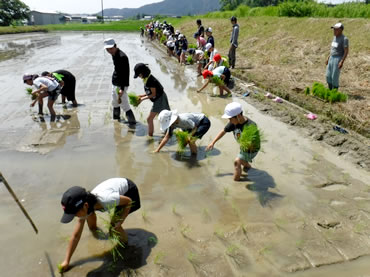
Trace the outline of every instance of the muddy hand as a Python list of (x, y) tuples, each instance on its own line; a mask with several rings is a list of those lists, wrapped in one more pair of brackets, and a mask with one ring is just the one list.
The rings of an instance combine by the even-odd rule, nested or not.
[(68, 268), (69, 267), (69, 263), (65, 261), (64, 261), (60, 264), (58, 264), (58, 272), (61, 273), (65, 272)]
[(213, 149), (214, 145), (213, 144), (209, 144), (206, 148), (206, 151), (209, 151)]

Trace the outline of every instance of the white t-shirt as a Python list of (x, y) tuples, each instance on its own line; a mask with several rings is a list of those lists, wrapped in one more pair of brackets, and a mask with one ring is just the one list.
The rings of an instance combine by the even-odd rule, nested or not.
[(48, 87), (48, 91), (50, 92), (55, 90), (58, 86), (59, 85), (57, 81), (49, 79), (50, 78), (42, 77), (37, 77), (33, 82), (33, 83), (37, 89), (40, 89), (41, 85), (42, 84)]
[(109, 209), (119, 205), (120, 199), (120, 195), (125, 195), (125, 194), (128, 190), (128, 183), (126, 178), (111, 178), (101, 183), (94, 188), (91, 192), (93, 194), (97, 197), (99, 203), (103, 206), (105, 210), (109, 210)]
[(195, 54), (198, 55), (202, 55), (205, 53), (201, 50), (197, 50), (199, 49), (195, 50)]
[(225, 68), (225, 66), (220, 66), (218, 67), (213, 70), (212, 71), (213, 75), (220, 77), (224, 72)]
[(218, 53), (217, 49), (214, 49), (210, 54), (209, 60), (212, 61), (213, 61), (214, 56)]

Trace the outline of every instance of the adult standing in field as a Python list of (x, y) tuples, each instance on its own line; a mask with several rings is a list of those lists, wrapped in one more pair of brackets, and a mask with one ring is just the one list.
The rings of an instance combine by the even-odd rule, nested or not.
[(67, 101), (71, 101), (73, 103), (73, 107), (77, 107), (78, 105), (75, 96), (76, 79), (75, 77), (72, 73), (66, 70), (57, 70), (55, 71), (50, 72), (52, 73), (46, 72), (46, 71), (41, 74), (43, 76), (47, 76), (55, 78), (58, 82), (63, 81), (64, 84), (60, 93), (61, 93), (62, 97), (62, 103), (65, 104), (67, 98)]
[(236, 56), (236, 49), (238, 46), (239, 27), (239, 26), (237, 23), (237, 18), (234, 16), (232, 16), (230, 20), (231, 20), (232, 28), (232, 32), (230, 40), (230, 45), (229, 52), (228, 57), (229, 55), (230, 68), (234, 69), (235, 68)]
[(135, 64), (134, 72), (135, 72), (134, 78), (140, 77), (144, 81), (144, 86), (145, 94), (139, 95), (140, 99), (140, 103), (145, 100), (148, 99), (153, 102), (153, 105), (149, 115), (147, 118), (148, 126), (148, 135), (152, 138), (154, 131), (154, 125), (153, 121), (156, 116), (163, 110), (170, 110), (167, 96), (164, 91), (163, 87), (157, 79), (152, 75), (151, 76), (151, 71), (148, 66), (142, 63)]
[(331, 44), (331, 49), (330, 54), (327, 59), (326, 62), (327, 67), (326, 72), (326, 78), (328, 85), (329, 89), (339, 89), (339, 80), (340, 72), (344, 62), (347, 57), (349, 50), (349, 41), (347, 37), (342, 34), (344, 27), (342, 23), (336, 23), (332, 28), (334, 32), (334, 36), (333, 40)]
[(129, 78), (130, 74), (129, 61), (127, 55), (117, 47), (114, 39), (110, 38), (104, 41), (105, 46), (104, 47), (108, 53), (112, 55), (112, 59), (114, 64), (114, 71), (112, 77), (112, 95), (113, 115), (113, 119), (120, 120), (120, 109), (122, 108), (126, 114), (127, 119), (129, 124), (136, 124), (136, 120), (134, 115), (129, 104), (127, 92), (129, 85)]
[(200, 36), (204, 38), (204, 27), (202, 25), (201, 19), (197, 19), (196, 22), (196, 23), (198, 27), (198, 31), (197, 31), (199, 35)]

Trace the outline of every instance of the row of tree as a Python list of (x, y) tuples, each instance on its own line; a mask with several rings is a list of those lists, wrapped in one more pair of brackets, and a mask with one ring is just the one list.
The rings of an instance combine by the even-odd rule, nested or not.
[(19, 0), (0, 0), (0, 26), (8, 26), (14, 23), (14, 22), (23, 20), (28, 18), (30, 10), (29, 8), (26, 4)]

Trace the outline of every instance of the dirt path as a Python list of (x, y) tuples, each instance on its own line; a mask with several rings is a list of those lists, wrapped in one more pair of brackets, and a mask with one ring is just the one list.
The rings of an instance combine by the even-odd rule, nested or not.
[[(65, 276), (113, 276), (286, 276), (288, 272), (297, 272), (291, 276), (347, 276), (368, 274), (370, 207), (369, 187), (370, 179), (368, 172), (338, 154), (323, 142), (312, 140), (299, 128), (286, 124), (259, 110), (258, 105), (236, 94), (233, 98), (222, 99), (211, 95), (211, 89), (197, 95), (195, 88), (201, 85), (192, 68), (179, 66), (151, 45), (132, 34), (61, 33), (43, 35), (47, 40), (54, 36), (60, 37), (60, 43), (46, 47), (37, 47), (11, 60), (1, 63), (0, 74), (3, 85), (0, 96), (4, 100), (0, 105), (0, 168), (38, 226), (40, 234), (35, 236), (4, 188), (0, 186), (2, 243), (0, 270), (3, 276), (50, 276), (50, 262), (52, 268), (63, 259), (68, 237), (72, 232), (73, 224), (62, 225), (59, 221), (61, 215), (60, 196), (69, 187), (77, 184), (91, 189), (102, 180), (115, 176), (125, 176), (135, 181), (139, 186), (143, 208), (128, 218), (125, 226), (128, 230), (130, 247), (123, 251), (125, 259), (112, 267), (109, 242), (96, 240), (86, 229), (72, 261), (73, 267)], [(159, 123), (155, 123), (155, 139), (153, 143), (146, 138), (146, 126), (144, 120), (151, 107), (150, 103), (144, 103), (134, 111), (141, 122), (134, 131), (125, 125), (111, 120), (110, 96), (111, 58), (102, 50), (102, 40), (111, 35), (129, 56), (132, 68), (136, 62), (146, 62), (164, 86), (172, 108), (181, 111), (205, 112), (211, 120), (213, 126), (200, 143), (200, 151), (196, 160), (186, 156), (181, 159), (175, 154), (176, 146), (174, 140), (157, 155), (150, 153), (160, 140)], [(78, 82), (77, 96), (82, 105), (76, 108), (57, 106), (57, 112), (72, 116), (53, 124), (33, 121), (35, 110), (30, 110), (20, 78), (24, 72), (50, 70), (66, 68), (76, 75)], [(224, 137), (208, 156), (203, 149), (227, 122), (220, 119), (225, 105), (232, 101), (240, 101), (245, 111), (264, 131), (266, 140), (248, 176), (241, 182), (232, 182), (233, 160), (238, 152), (238, 146), (231, 135)], [(130, 91), (141, 93), (144, 87), (140, 80), (131, 79)]]

